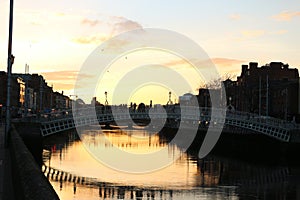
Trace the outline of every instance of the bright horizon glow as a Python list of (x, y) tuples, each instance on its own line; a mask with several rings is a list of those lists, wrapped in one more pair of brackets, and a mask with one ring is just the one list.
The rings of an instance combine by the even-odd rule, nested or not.
[[(104, 104), (105, 100), (104, 92), (108, 92), (108, 102), (113, 105), (117, 105), (127, 103), (129, 106), (131, 102), (139, 104), (142, 103), (149, 104), (150, 100), (152, 100), (153, 104), (165, 104), (169, 99), (168, 93), (171, 91), (173, 95), (172, 98), (172, 102), (178, 102), (178, 97), (188, 92), (197, 94), (197, 90), (191, 90), (198, 87), (203, 82), (194, 71), (195, 69), (186, 61), (179, 57), (168, 52), (156, 49), (143, 49), (127, 53), (126, 55), (123, 55), (116, 60), (109, 66), (107, 66), (106, 71), (101, 77), (96, 77), (99, 78), (95, 94), (99, 102)], [(134, 83), (138, 80), (142, 80), (151, 75), (155, 75), (152, 80), (156, 77), (160, 77), (166, 80), (170, 80), (170, 76), (173, 76), (178, 73), (186, 79), (190, 87), (189, 91), (184, 83), (180, 80), (174, 80), (178, 82), (176, 88), (171, 88), (162, 83), (158, 84), (157, 82), (148, 82), (142, 85)], [(127, 94), (127, 88), (134, 88)], [(119, 88), (118, 92), (116, 94), (116, 88)], [(88, 101), (90, 99), (84, 99)]]
[[(12, 73), (24, 73), (25, 64), (29, 64), (30, 68), (29, 72), (42, 74), (45, 78), (49, 85), (53, 85), (55, 91), (63, 91), (68, 95), (73, 94), (73, 88), (77, 73), (89, 54), (104, 41), (120, 33), (138, 28), (159, 28), (172, 30), (187, 36), (200, 45), (208, 54), (219, 70), (221, 75), (226, 74), (240, 75), (241, 64), (247, 64), (251, 62), (258, 62), (260, 66), (273, 61), (280, 61), (284, 63), (288, 63), (290, 67), (299, 69), (300, 65), (299, 49), (300, 43), (299, 37), (300, 33), (300, 3), (291, 0), (276, 2), (270, 0), (262, 1), (256, 0), (247, 2), (230, 0), (226, 1), (195, 1), (187, 3), (182, 1), (162, 1), (154, 0), (150, 2), (136, 0), (128, 1), (115, 0), (109, 1), (96, 0), (78, 1), (65, 0), (61, 1), (46, 1), (20, 0), (14, 2), (14, 23), (12, 52), (15, 57)], [(6, 71), (8, 28), (9, 1), (0, 1), (0, 8), (0, 37), (0, 71)], [(178, 64), (171, 67), (181, 68), (183, 72), (187, 66)], [(195, 93), (197, 88), (195, 85), (194, 91), (184, 91)], [(105, 98), (101, 92), (98, 98)]]

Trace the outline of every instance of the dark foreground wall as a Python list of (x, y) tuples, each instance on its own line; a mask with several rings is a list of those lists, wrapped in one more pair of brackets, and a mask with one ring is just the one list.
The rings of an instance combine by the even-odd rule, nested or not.
[(14, 125), (15, 129), (19, 135), (22, 139), (26, 146), (29, 150), (40, 167), (41, 167), (43, 163), (42, 158), (42, 153), (43, 149), (42, 144), (42, 137), (40, 131), (40, 123), (24, 122), (23, 122), (14, 123)]
[(12, 166), (12, 174), (15, 196), (17, 199), (34, 200), (54, 200), (59, 199), (53, 188), (41, 171), (40, 167), (38, 165), (30, 152), (27, 148), (22, 139), (19, 135), (14, 126), (13, 125), (10, 135), (9, 141)]

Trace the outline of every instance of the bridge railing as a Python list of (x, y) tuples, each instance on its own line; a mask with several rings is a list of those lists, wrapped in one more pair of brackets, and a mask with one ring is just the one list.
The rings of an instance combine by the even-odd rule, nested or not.
[(238, 111), (227, 111), (227, 118), (236, 119), (241, 119), (256, 123), (264, 124), (277, 127), (281, 127), (287, 129), (299, 129), (300, 131), (300, 124), (298, 124), (294, 122), (289, 121), (268, 116), (260, 115), (254, 113), (250, 113)]
[[(43, 113), (39, 115), (23, 118), (15, 119), (15, 121), (36, 122), (47, 122), (60, 120), (65, 119), (73, 118), (74, 116), (79, 117), (92, 117), (93, 113), (98, 114), (96, 116), (117, 114), (118, 115), (124, 115), (129, 112), (130, 115), (139, 114), (149, 114), (150, 108), (146, 108), (143, 110), (134, 110), (130, 108), (123, 106), (97, 107), (87, 106), (82, 108), (63, 110), (50, 113)], [(269, 126), (279, 127), (287, 129), (295, 129), (300, 130), (300, 124), (298, 124), (288, 121), (267, 116), (259, 116), (258, 114), (239, 111), (233, 111), (215, 108), (215, 112), (221, 112), (226, 113), (226, 119), (244, 120), (250, 122), (268, 125)], [(198, 107), (200, 108), (185, 106), (166, 106), (164, 112), (169, 115), (177, 115), (179, 119), (183, 115), (197, 118), (195, 117), (205, 118), (210, 118), (212, 110), (208, 107)], [(161, 108), (156, 107), (151, 108), (151, 113), (153, 114), (162, 112)]]

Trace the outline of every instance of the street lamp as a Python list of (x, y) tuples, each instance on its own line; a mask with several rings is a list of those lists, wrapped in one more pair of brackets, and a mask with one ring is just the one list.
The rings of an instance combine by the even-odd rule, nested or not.
[[(78, 97), (78, 95), (74, 94), (75, 95), (70, 94), (72, 95), (69, 95), (71, 100), (71, 104), (69, 104), (69, 109), (71, 105), (71, 108), (75, 103)], [(75, 97), (75, 99), (72, 99), (72, 97)], [(75, 107), (75, 106), (74, 105), (74, 107)]]
[(70, 95), (69, 94), (70, 98), (75, 97), (75, 101), (78, 97), (77, 95)]
[(105, 102), (105, 106), (109, 105), (108, 104), (107, 95), (108, 94), (106, 90), (104, 94), (105, 94), (105, 100), (106, 98)]
[(14, 61), (14, 57), (12, 54), (12, 40), (13, 22), (13, 0), (10, 0), (10, 6), (9, 25), (9, 30), (8, 49), (7, 70), (7, 92), (6, 111), (6, 115), (5, 134), (4, 138), (5, 140), (5, 146), (7, 149), (8, 145), (8, 137), (11, 124), (10, 106), (11, 88), (11, 82), (12, 66)]
[(167, 103), (167, 105), (172, 105), (173, 103), (171, 99), (172, 93), (170, 90), (169, 95), (169, 99)]

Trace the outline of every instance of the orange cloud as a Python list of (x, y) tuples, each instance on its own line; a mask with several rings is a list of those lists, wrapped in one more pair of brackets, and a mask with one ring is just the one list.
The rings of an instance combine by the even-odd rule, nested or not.
[(168, 62), (164, 63), (164, 65), (172, 67), (173, 66), (187, 64), (187, 61), (186, 61), (182, 59), (175, 59), (173, 60), (172, 60)]
[(211, 58), (212, 61), (216, 66), (218, 68), (221, 75), (226, 76), (232, 78), (240, 72), (240, 68), (241, 64), (245, 63), (247, 61), (237, 59), (225, 58)]
[(53, 87), (57, 90), (69, 90), (74, 88), (74, 84), (78, 73), (77, 71), (55, 71), (53, 72), (41, 72), (41, 76), (42, 74), (43, 76), (48, 83), (49, 85), (53, 85)]
[(83, 36), (76, 38), (75, 38), (71, 41), (81, 44), (99, 44), (108, 39), (108, 36), (93, 35), (91, 36)]
[(112, 27), (111, 35), (115, 35), (123, 32), (137, 29), (141, 29), (143, 28), (142, 25), (137, 22), (130, 20), (124, 17), (118, 16), (113, 16), (112, 19), (112, 23), (113, 29)]
[[(211, 58), (211, 61), (216, 65), (231, 66), (243, 63), (244, 62), (246, 61), (236, 59), (224, 58)], [(177, 59), (175, 60), (170, 61), (166, 63), (163, 63), (168, 66), (172, 66), (185, 64), (188, 62), (182, 59)], [(206, 62), (206, 60), (202, 60), (202, 62)]]
[(82, 20), (81, 23), (81, 24), (86, 25), (92, 26), (92, 27), (97, 25), (101, 23), (99, 20), (91, 20), (86, 18)]
[[(221, 75), (222, 74), (227, 74), (234, 75), (239, 73), (240, 68), (241, 64), (245, 63), (245, 61), (243, 60), (227, 58), (212, 58), (209, 60), (194, 60), (195, 63), (200, 62), (200, 66), (202, 64), (203, 68), (204, 67), (208, 64), (209, 66), (210, 61), (217, 67)], [(191, 66), (185, 60), (181, 59), (175, 59), (163, 64), (166, 66), (167, 66), (175, 68), (186, 68)]]
[(261, 36), (265, 34), (265, 31), (263, 30), (244, 30), (246, 31), (242, 31), (242, 34), (243, 36), (252, 38), (253, 37), (257, 37)]
[[(87, 19), (87, 18), (83, 19), (80, 24), (92, 26), (93, 27), (99, 25), (97, 24), (102, 24), (108, 28), (108, 32), (106, 34), (102, 35), (96, 35), (82, 36), (72, 39), (72, 41), (81, 44), (98, 44), (114, 36), (115, 35), (128, 31), (138, 29), (143, 29), (142, 25), (141, 25), (137, 22), (133, 21), (121, 16), (111, 16), (104, 20), (105, 21)], [(119, 43), (119, 41), (117, 45), (121, 44)], [(124, 43), (124, 41), (121, 42)]]
[(230, 67), (234, 66), (239, 65), (245, 62), (244, 60), (233, 59), (227, 58), (213, 58), (211, 59), (214, 64), (220, 66), (226, 67)]
[(64, 83), (56, 82), (58, 83), (54, 83), (53, 88), (54, 86), (54, 91), (61, 91), (70, 90), (74, 89), (74, 84), (70, 83)]
[(187, 61), (189, 60), (179, 59), (174, 59), (167, 62), (163, 63), (164, 66), (180, 69), (193, 67), (193, 64), (198, 65), (203, 67), (207, 66), (207, 64), (209, 65), (211, 60), (205, 59), (194, 59)]
[(49, 80), (53, 81), (60, 80), (67, 80), (72, 79), (72, 80), (77, 77), (78, 71), (74, 71), (68, 70), (70, 71), (60, 71), (46, 72), (42, 72), (40, 73), (44, 76), (47, 81)]
[(300, 12), (284, 11), (278, 14), (273, 16), (272, 18), (278, 21), (291, 21), (293, 18), (298, 17), (300, 16)]
[(48, 85), (53, 85), (54, 89), (58, 91), (65, 90), (63, 91), (69, 90), (73, 90), (74, 88), (75, 83), (77, 79), (77, 78), (86, 79), (93, 77), (91, 74), (86, 74), (82, 73), (81, 72), (79, 77), (78, 71), (66, 70), (67, 71), (63, 71), (43, 72), (39, 73), (43, 76), (48, 83)]

